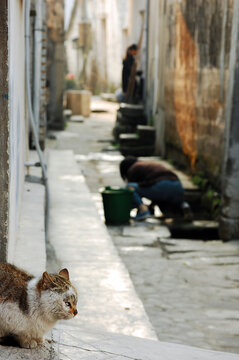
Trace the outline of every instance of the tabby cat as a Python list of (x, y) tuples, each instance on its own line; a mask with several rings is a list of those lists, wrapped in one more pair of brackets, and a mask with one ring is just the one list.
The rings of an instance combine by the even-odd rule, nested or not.
[(63, 269), (57, 274), (51, 274), (44, 272), (42, 276), (38, 278), (33, 276), (11, 264), (4, 263), (0, 263), (0, 338), (11, 336), (24, 348), (34, 348), (43, 343), (43, 335), (53, 327), (57, 320), (64, 319), (70, 319), (77, 315), (77, 311), (76, 307), (77, 301), (77, 292), (74, 286), (70, 283), (68, 269)]

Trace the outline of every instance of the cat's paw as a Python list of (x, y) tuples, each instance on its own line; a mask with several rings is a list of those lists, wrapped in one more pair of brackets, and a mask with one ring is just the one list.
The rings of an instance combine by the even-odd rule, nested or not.
[(28, 340), (20, 341), (20, 345), (22, 348), (31, 349), (36, 348), (38, 345), (37, 341), (33, 339), (32, 340)]
[(42, 344), (42, 339), (23, 339), (25, 340), (20, 340), (20, 345), (22, 348), (33, 349)]

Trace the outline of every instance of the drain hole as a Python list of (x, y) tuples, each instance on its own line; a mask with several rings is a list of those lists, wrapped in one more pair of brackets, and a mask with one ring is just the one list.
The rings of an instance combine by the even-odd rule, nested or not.
[(168, 225), (171, 235), (172, 238), (181, 239), (187, 239), (214, 240), (218, 240), (219, 238), (218, 227), (218, 223), (213, 221), (212, 222), (208, 221), (197, 221), (187, 224), (172, 224)]

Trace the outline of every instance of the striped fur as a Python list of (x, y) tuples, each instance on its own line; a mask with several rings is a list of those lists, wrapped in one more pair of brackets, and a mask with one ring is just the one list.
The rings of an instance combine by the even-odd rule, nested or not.
[(18, 268), (13, 265), (9, 264), (0, 263), (0, 337), (13, 336), (23, 348), (33, 348), (42, 343), (43, 339), (43, 335), (53, 327), (57, 320), (64, 319), (69, 319), (73, 317), (77, 314), (76, 303), (77, 305), (77, 291), (71, 283), (69, 277), (68, 269), (61, 270), (59, 274), (49, 274), (45, 271), (41, 277), (37, 278)]

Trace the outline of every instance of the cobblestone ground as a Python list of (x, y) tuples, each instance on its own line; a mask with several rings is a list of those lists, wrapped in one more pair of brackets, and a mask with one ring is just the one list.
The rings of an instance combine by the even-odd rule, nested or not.
[[(147, 313), (155, 329), (160, 340), (185, 344), (216, 350), (239, 353), (239, 241), (224, 243), (218, 240), (205, 242), (199, 240), (171, 239), (167, 228), (156, 219), (151, 219), (139, 224), (132, 223), (128, 226), (107, 227), (123, 261), (128, 269), (137, 292), (144, 304)], [(62, 149), (72, 149), (75, 153), (76, 160), (83, 171), (94, 200), (103, 220), (103, 213), (101, 197), (99, 193), (99, 188), (108, 185), (124, 185), (119, 177), (118, 166), (122, 156), (116, 151), (109, 151), (112, 127), (113, 127), (117, 105), (94, 100), (94, 110), (107, 110), (107, 112), (96, 112), (82, 123), (69, 122), (65, 131), (55, 133), (57, 140), (48, 140), (48, 147)]]

